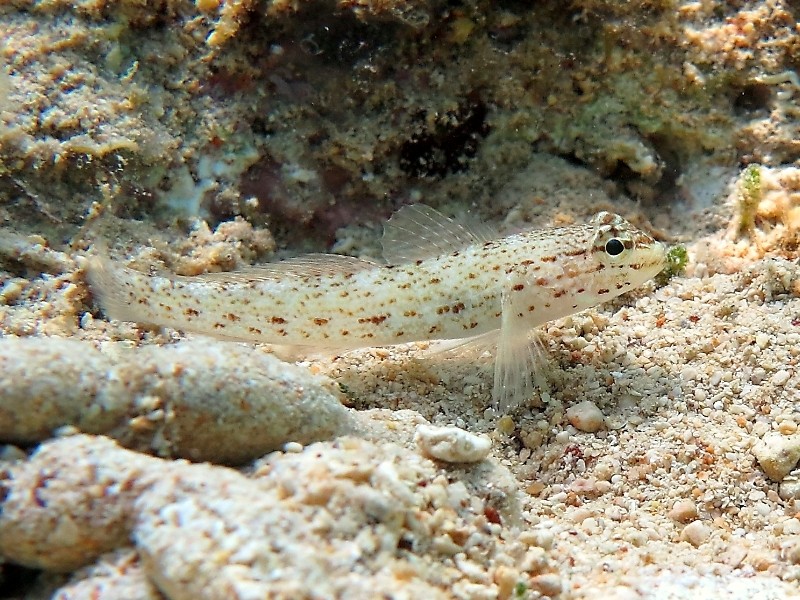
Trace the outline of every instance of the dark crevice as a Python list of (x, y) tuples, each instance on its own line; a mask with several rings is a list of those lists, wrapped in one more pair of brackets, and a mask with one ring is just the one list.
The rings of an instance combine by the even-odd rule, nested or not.
[(653, 134), (648, 138), (663, 166), (661, 177), (655, 185), (655, 189), (662, 193), (671, 191), (676, 188), (678, 180), (682, 173), (682, 165), (678, 150), (679, 145), (674, 142), (674, 138), (667, 134)]
[(40, 575), (41, 571), (17, 565), (7, 563), (2, 565), (2, 569), (0, 591), (0, 599), (15, 599), (25, 597), (30, 590), (35, 586)]
[(435, 115), (432, 126), (428, 126), (428, 111), (420, 111), (414, 118), (417, 130), (401, 145), (399, 160), (401, 170), (413, 177), (443, 177), (449, 174), (465, 171), (469, 168), (469, 162), (477, 153), (480, 142), (489, 133), (489, 126), (486, 121), (488, 106), (478, 99), (470, 99), (461, 104), (458, 109)]
[(734, 89), (733, 107), (734, 111), (737, 115), (742, 116), (755, 112), (768, 110), (772, 99), (772, 90), (767, 84), (761, 83), (750, 83)]
[[(565, 153), (556, 155), (571, 165), (584, 168), (591, 168), (585, 161), (577, 157), (576, 157), (574, 153)], [(538, 152), (542, 152), (544, 150), (535, 150)]]
[(612, 181), (618, 184), (624, 189), (628, 183), (637, 182), (641, 180), (640, 175), (631, 169), (628, 164), (618, 159), (613, 170), (605, 176), (605, 179)]

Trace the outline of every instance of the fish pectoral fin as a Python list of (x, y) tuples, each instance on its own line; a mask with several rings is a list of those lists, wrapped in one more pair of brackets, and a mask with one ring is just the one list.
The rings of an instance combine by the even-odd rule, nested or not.
[(217, 273), (207, 273), (196, 277), (209, 281), (229, 283), (239, 282), (268, 281), (290, 277), (327, 276), (344, 273), (352, 273), (380, 266), (373, 262), (349, 256), (330, 254), (307, 254), (285, 260), (279, 262), (256, 265), (233, 271)]
[(389, 264), (401, 264), (448, 254), (461, 250), (470, 245), (496, 239), (496, 235), (483, 226), (471, 227), (443, 215), (429, 206), (420, 204), (406, 206), (397, 211), (385, 225), (382, 243), (384, 260)]
[(537, 370), (537, 366), (543, 363), (543, 349), (535, 329), (531, 327), (530, 323), (515, 310), (512, 302), (504, 295), (502, 307), (501, 327), (498, 338), (494, 372), (493, 401), (501, 413), (507, 414), (529, 400), (534, 391), (533, 378)]

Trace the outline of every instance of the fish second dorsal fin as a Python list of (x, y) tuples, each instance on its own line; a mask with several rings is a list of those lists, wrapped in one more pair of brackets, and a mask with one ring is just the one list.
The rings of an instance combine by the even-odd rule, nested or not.
[(390, 264), (398, 264), (422, 260), (455, 252), (473, 244), (491, 240), (494, 236), (488, 231), (479, 231), (445, 216), (429, 206), (420, 204), (406, 206), (397, 211), (385, 225), (382, 243), (384, 260)]
[(292, 258), (283, 261), (252, 266), (234, 271), (217, 273), (209, 273), (197, 276), (207, 280), (230, 283), (253, 281), (266, 281), (289, 277), (322, 277), (345, 273), (351, 273), (380, 266), (373, 262), (349, 256), (330, 254), (308, 254)]

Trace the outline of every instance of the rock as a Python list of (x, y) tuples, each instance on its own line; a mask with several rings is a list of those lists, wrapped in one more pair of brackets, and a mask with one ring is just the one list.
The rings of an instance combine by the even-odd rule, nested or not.
[(566, 416), (571, 425), (581, 431), (593, 433), (598, 431), (605, 426), (605, 417), (595, 403), (587, 400), (582, 402), (567, 409)]
[(242, 464), (284, 447), (288, 443), (306, 444), (353, 432), (354, 422), (348, 410), (340, 403), (338, 388), (332, 381), (245, 345), (211, 340), (191, 340), (168, 346), (151, 346), (132, 349), (110, 344), (101, 352), (85, 342), (52, 338), (0, 339), (0, 439), (15, 442), (32, 442), (46, 439), (58, 427), (73, 426), (82, 432), (109, 435), (128, 447), (164, 455), (228, 464)]
[(123, 434), (118, 436), (125, 445), (139, 449), (153, 447), (154, 430), (164, 438), (168, 455), (227, 464), (241, 464), (262, 456), (268, 452), (281, 449), (288, 443), (308, 444), (351, 432), (353, 424), (349, 411), (340, 402), (338, 388), (331, 379), (313, 374), (307, 369), (290, 364), (245, 345), (203, 340), (143, 349), (136, 358), (136, 372), (119, 372), (120, 378), (141, 384), (140, 395), (153, 394), (163, 399), (163, 405), (152, 420), (153, 431), (144, 430), (144, 437)]
[(696, 520), (685, 526), (680, 535), (680, 539), (689, 543), (693, 546), (697, 547), (704, 543), (710, 536), (710, 530), (702, 521)]
[(551, 573), (534, 576), (530, 581), (530, 587), (544, 596), (552, 598), (559, 595), (562, 592), (563, 586), (561, 579), (557, 574)]
[(789, 475), (780, 482), (778, 493), (780, 498), (785, 501), (800, 499), (800, 479), (795, 475)]
[(119, 447), (109, 439), (86, 436), (74, 436), (45, 444), (27, 461), (6, 467), (3, 482), (5, 497), (0, 514), (0, 554), (8, 560), (29, 567), (55, 571), (67, 571), (89, 564), (102, 553), (128, 544), (134, 501), (149, 483), (163, 475), (162, 462), (158, 459), (130, 452), (121, 453)]
[(441, 427), (421, 425), (417, 427), (414, 439), (423, 454), (429, 457), (452, 463), (470, 463), (480, 461), (487, 457), (491, 449), (491, 441), (488, 437), (476, 435), (456, 427)]
[(769, 432), (753, 447), (753, 453), (767, 476), (774, 481), (779, 482), (783, 480), (796, 465), (800, 457), (800, 435), (785, 436), (774, 432)]
[(76, 572), (68, 583), (59, 588), (52, 596), (53, 600), (164, 600), (164, 598), (148, 578), (144, 572), (137, 553), (130, 547), (101, 556), (97, 563)]
[(126, 406), (114, 398), (104, 397), (102, 390), (108, 385), (104, 377), (112, 366), (112, 361), (90, 345), (73, 340), (54, 338), (5, 338), (0, 341), (0, 438), (7, 442), (28, 443), (43, 440), (50, 436), (55, 429), (65, 425), (73, 425), (86, 431), (98, 432), (109, 428), (124, 418)]
[(691, 499), (682, 499), (675, 502), (668, 514), (669, 518), (680, 523), (687, 523), (697, 518), (698, 512), (696, 504)]
[[(511, 532), (498, 522), (487, 528), (487, 488), (498, 488), (503, 471), (487, 460), (480, 468), (463, 469), (457, 481), (448, 481), (437, 464), (408, 448), (392, 442), (372, 442), (346, 436), (305, 446), (300, 453), (271, 452), (245, 474), (222, 466), (160, 459), (124, 449), (106, 437), (76, 435), (44, 443), (30, 459), (6, 467), (2, 477), (3, 506), (0, 515), (0, 554), (4, 561), (52, 571), (69, 571), (86, 565), (89, 569), (64, 587), (64, 598), (77, 600), (98, 584), (118, 595), (96, 596), (102, 600), (118, 597), (152, 600), (149, 594), (154, 589), (172, 600), (284, 597), (301, 599), (311, 589), (320, 597), (374, 598), (376, 590), (391, 590), (399, 597), (445, 600), (456, 587), (473, 591), (468, 597), (496, 597), (499, 583), (507, 594), (517, 571), (495, 571), (508, 548), (502, 542)], [(448, 539), (458, 555), (468, 540), (488, 553), (481, 561), (466, 559), (443, 580), (441, 575), (442, 555), (434, 540)], [(542, 548), (529, 548), (541, 555), (529, 565), (542, 574), (548, 558)], [(396, 551), (401, 542), (415, 547), (412, 558)], [(500, 521), (519, 522), (505, 513)], [(541, 589), (555, 588), (544, 578)]]
[(800, 536), (794, 536), (785, 543), (783, 550), (783, 555), (787, 561), (788, 561), (792, 564), (796, 565), (800, 564)]

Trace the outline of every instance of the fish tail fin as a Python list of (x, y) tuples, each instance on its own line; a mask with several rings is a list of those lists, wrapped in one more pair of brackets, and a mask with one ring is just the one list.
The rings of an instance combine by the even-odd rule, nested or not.
[(86, 278), (96, 304), (100, 307), (107, 318), (116, 320), (142, 322), (141, 317), (129, 297), (127, 291), (133, 281), (143, 276), (142, 274), (123, 266), (108, 258), (104, 244), (96, 244), (96, 252), (92, 255), (85, 258), (83, 267), (86, 273)]

